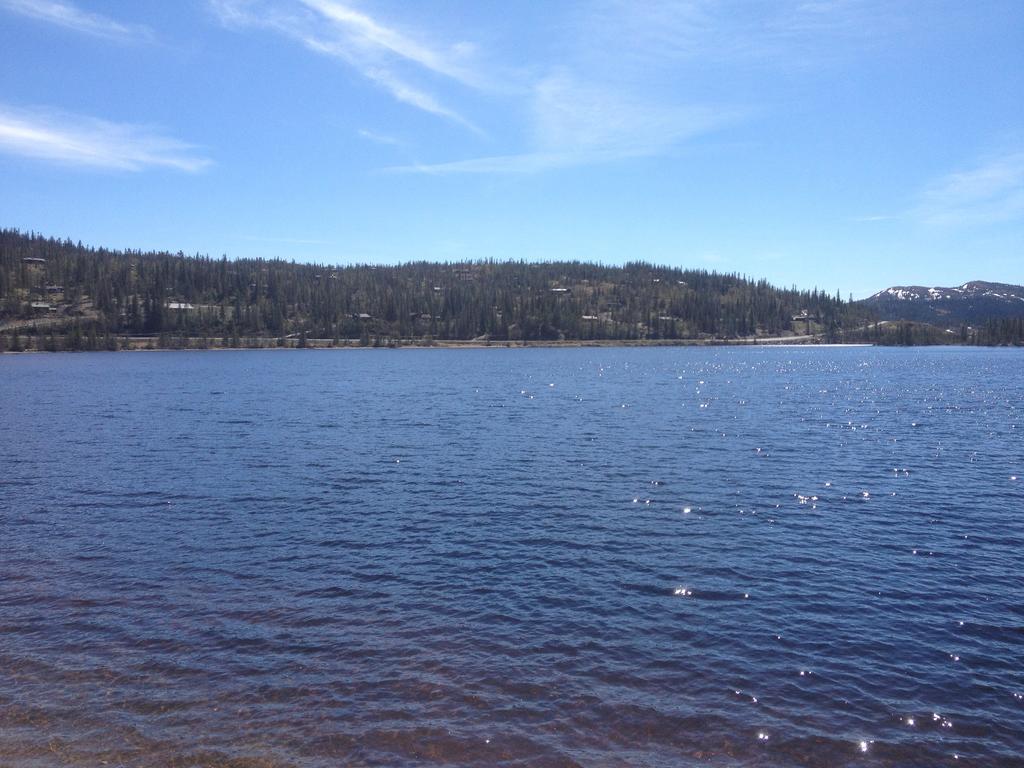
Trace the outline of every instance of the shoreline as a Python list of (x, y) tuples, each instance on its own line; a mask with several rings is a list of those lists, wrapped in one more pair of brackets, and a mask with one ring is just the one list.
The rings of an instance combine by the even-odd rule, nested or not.
[[(883, 345), (869, 342), (827, 342), (810, 339), (727, 339), (565, 340), (532, 341), (525, 343), (518, 341), (434, 340), (428, 343), (404, 339), (401, 343), (360, 345), (358, 339), (341, 340), (338, 344), (331, 339), (307, 339), (305, 347), (297, 344), (278, 345), (276, 338), (261, 339), (265, 345), (224, 346), (209, 338), (207, 346), (192, 346), (180, 344), (156, 346), (152, 338), (128, 337), (129, 346), (122, 346), (125, 337), (117, 337), (119, 344), (117, 349), (104, 348), (71, 350), (67, 349), (52, 350), (42, 349), (1, 350), (0, 356), (93, 353), (97, 352), (116, 353), (168, 352), (293, 351), (308, 350), (329, 351), (386, 350), (390, 351), (435, 349), (439, 350), (528, 349), (532, 348), (557, 349), (674, 348), (690, 347), (713, 348), (731, 347), (798, 348), (869, 348), (873, 347), (932, 348), (1020, 348), (1021, 345), (1009, 344), (997, 345), (941, 344)], [(193, 342), (199, 339), (190, 338), (184, 341)]]
[[(668, 340), (584, 340), (512, 341), (436, 340), (426, 343), (421, 341), (407, 340), (395, 344), (361, 345), (358, 339), (345, 340), (335, 344), (332, 339), (307, 339), (305, 347), (294, 344), (279, 346), (274, 339), (266, 339), (266, 345), (225, 346), (212, 340), (205, 346), (172, 345), (168, 346), (153, 346), (151, 338), (128, 338), (129, 346), (121, 347), (122, 336), (117, 349), (48, 350), (34, 349), (0, 352), (0, 356), (9, 355), (108, 352), (174, 352), (289, 351), (312, 350), (320, 351), (367, 350), (483, 349), (632, 348), (677, 347), (799, 347), (822, 348), (870, 347), (877, 346), (868, 342), (828, 343), (811, 340), (765, 339), (708, 340), (702, 339)], [(190, 338), (185, 341), (197, 341)]]

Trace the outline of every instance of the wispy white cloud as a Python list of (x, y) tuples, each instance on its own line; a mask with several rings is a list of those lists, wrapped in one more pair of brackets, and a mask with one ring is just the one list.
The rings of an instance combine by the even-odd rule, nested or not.
[(540, 81), (534, 88), (530, 119), (533, 147), (527, 152), (431, 164), (414, 164), (389, 170), (433, 174), (478, 173), (535, 173), (548, 170), (663, 154), (683, 141), (719, 128), (741, 117), (744, 112), (734, 108), (697, 105), (677, 106), (639, 101), (612, 88), (580, 83), (566, 73), (559, 73)]
[(91, 117), (69, 114), (47, 109), (18, 109), (0, 104), (0, 152), (72, 165), (128, 171), (140, 171), (150, 168), (165, 168), (192, 173), (200, 172), (212, 163), (209, 159), (201, 156), (193, 146), (144, 126), (109, 122)]
[(925, 224), (943, 226), (969, 226), (1024, 219), (1024, 150), (1014, 150), (986, 158), (972, 168), (950, 174), (937, 180), (925, 189), (918, 204), (911, 212), (914, 217)]
[(312, 51), (341, 61), (384, 90), (397, 100), (426, 112), (452, 121), (479, 134), (479, 129), (469, 120), (422, 87), (413, 85), (400, 69), (419, 71), (421, 75), (438, 76), (469, 86), (477, 87), (480, 83), (468, 63), (474, 47), (466, 42), (446, 47), (433, 46), (420, 37), (391, 27), (339, 0), (290, 0), (272, 5), (262, 0), (209, 0), (212, 9), (226, 25), (237, 27), (255, 27), (269, 29), (296, 41)]
[(583, 22), (587, 34), (580, 36), (596, 55), (627, 63), (690, 60), (719, 65), (769, 64), (774, 67), (810, 66), (891, 37), (900, 30), (900, 13), (892, 4), (870, 0), (776, 0), (772, 2), (752, 3), (741, 0), (646, 0), (642, 3), (625, 0), (596, 0)]
[(393, 173), (418, 173), (430, 175), (477, 174), (528, 174), (597, 162), (598, 158), (593, 155), (562, 153), (529, 152), (520, 154), (500, 155), (437, 163), (418, 163), (402, 166), (395, 166), (384, 170)]
[(0, 8), (28, 17), (78, 32), (121, 42), (151, 42), (155, 37), (151, 29), (143, 25), (123, 23), (102, 15), (82, 10), (67, 0), (0, 0)]
[(473, 50), (473, 46), (467, 43), (459, 43), (447, 50), (434, 48), (425, 43), (395, 29), (386, 26), (364, 13), (356, 10), (337, 0), (299, 0), (307, 7), (317, 12), (346, 33), (346, 39), (353, 47), (367, 51), (386, 51), (400, 58), (414, 63), (434, 72), (470, 85), (475, 84), (476, 78), (473, 72), (465, 67), (464, 60)]
[(386, 68), (367, 68), (361, 73), (366, 77), (387, 91), (397, 100), (415, 107), (434, 115), (448, 119), (479, 135), (483, 132), (473, 123), (454, 110), (444, 106), (441, 102), (432, 95), (410, 85)]
[(680, 140), (709, 130), (736, 116), (737, 110), (660, 103), (638, 99), (620, 91), (615, 87), (583, 82), (565, 72), (542, 79), (535, 87), (533, 103), (534, 138), (541, 147), (562, 152), (575, 148), (585, 151), (609, 152), (625, 155), (649, 155), (666, 149)]
[(405, 142), (395, 137), (366, 129), (360, 129), (356, 132), (358, 136), (368, 141), (379, 144), (393, 146), (404, 146)]

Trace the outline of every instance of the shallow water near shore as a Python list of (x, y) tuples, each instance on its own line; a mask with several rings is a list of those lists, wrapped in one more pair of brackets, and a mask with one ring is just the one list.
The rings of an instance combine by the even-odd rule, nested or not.
[(857, 766), (1022, 765), (1024, 735), (1024, 352), (1004, 349), (586, 348), (578, 349), (406, 350), (0, 356), (0, 766), (252, 766)]

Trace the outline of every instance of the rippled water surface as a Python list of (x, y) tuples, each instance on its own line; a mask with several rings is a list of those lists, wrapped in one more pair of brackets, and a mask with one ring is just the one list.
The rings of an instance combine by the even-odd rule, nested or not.
[(0, 765), (8, 766), (723, 766), (1024, 765), (1024, 353), (1018, 350), (722, 349), (681, 348), (161, 353), (0, 357)]

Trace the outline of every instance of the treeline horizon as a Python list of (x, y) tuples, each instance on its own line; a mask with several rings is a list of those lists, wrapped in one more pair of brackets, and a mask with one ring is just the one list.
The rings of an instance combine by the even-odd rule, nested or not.
[[(252, 346), (246, 340), (275, 338), (289, 345), (311, 338), (366, 345), (414, 340), (510, 342), (739, 340), (792, 335), (814, 335), (824, 341), (857, 341), (876, 318), (860, 304), (817, 289), (779, 288), (744, 276), (633, 261), (620, 266), (574, 261), (544, 262), (509, 261), (411, 262), (393, 265), (329, 265), (289, 261), (105, 249), (8, 228), (0, 231), (0, 324), (3, 348), (12, 349), (12, 336), (33, 337), (34, 348), (118, 348), (111, 338), (147, 335), (162, 339), (219, 339), (225, 346)], [(1005, 343), (1017, 342), (1012, 324)], [(875, 343), (908, 343), (880, 338)]]

